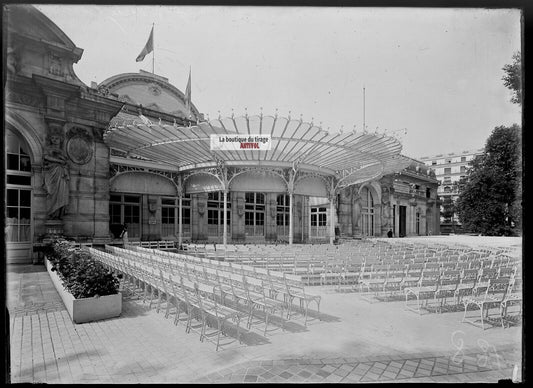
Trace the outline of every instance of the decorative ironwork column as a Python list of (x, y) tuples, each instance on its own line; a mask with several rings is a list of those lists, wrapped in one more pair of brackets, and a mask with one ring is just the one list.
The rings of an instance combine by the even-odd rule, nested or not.
[(183, 211), (182, 206), (182, 200), (183, 196), (180, 192), (179, 198), (179, 202), (178, 219), (178, 245), (181, 250), (182, 244), (183, 235), (182, 220)]
[(183, 189), (183, 181), (180, 175), (178, 178), (178, 198), (179, 202), (178, 213), (178, 246), (181, 250), (182, 247), (183, 233), (182, 221), (183, 211), (182, 207)]
[(330, 244), (332, 245), (334, 244), (335, 236), (335, 216), (336, 212), (335, 205), (337, 188), (335, 180), (332, 176), (330, 179), (331, 184), (330, 185), (329, 195), (330, 207), (330, 231), (329, 236)]
[(224, 221), (223, 230), (223, 240), (224, 248), (226, 251), (227, 239), (227, 198), (228, 190), (224, 188), (223, 195), (223, 223)]
[(229, 185), (228, 174), (228, 169), (223, 160), (215, 157), (217, 163), (216, 172), (217, 177), (221, 183), (223, 192), (223, 239), (224, 251), (226, 251), (227, 245), (227, 198)]
[(294, 195), (294, 187), (295, 181), (298, 171), (298, 165), (300, 164), (300, 160), (293, 161), (292, 169), (288, 171), (288, 176), (287, 185), (289, 196), (289, 245), (293, 245), (294, 223), (294, 211), (293, 207)]
[(293, 228), (294, 223), (293, 218), (293, 202), (294, 196), (292, 191), (290, 192), (289, 193), (289, 245), (293, 244)]

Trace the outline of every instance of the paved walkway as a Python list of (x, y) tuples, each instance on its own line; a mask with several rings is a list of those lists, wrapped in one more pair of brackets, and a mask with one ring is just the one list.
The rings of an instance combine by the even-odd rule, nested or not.
[[(249, 335), (242, 344), (235, 342), (225, 345), (216, 353), (213, 343), (200, 343), (197, 333), (186, 334), (183, 323), (173, 324), (173, 320), (141, 301), (124, 295), (123, 312), (119, 318), (82, 324), (73, 324), (42, 265), (9, 265), (7, 269), (8, 290), (7, 303), (10, 314), (10, 335), (11, 383), (178, 383), (281, 382), (494, 382), (509, 378), (521, 370), (521, 326), (504, 329), (498, 326), (483, 330), (461, 322), (462, 312), (420, 315), (405, 310), (402, 301), (369, 303), (356, 294), (347, 293), (341, 294), (327, 287), (312, 288), (313, 292), (322, 295), (321, 312), (304, 327), (302, 319), (297, 319), (284, 331), (274, 331), (265, 339), (259, 335)], [(254, 332), (262, 333), (259, 326)]]

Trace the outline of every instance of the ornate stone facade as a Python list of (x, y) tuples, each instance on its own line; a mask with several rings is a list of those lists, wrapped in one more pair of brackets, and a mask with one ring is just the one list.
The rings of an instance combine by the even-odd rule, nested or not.
[[(293, 216), (292, 237), (294, 242), (328, 241), (331, 224), (345, 237), (384, 236), (390, 228), (397, 235), (438, 234), (437, 182), (429, 170), (416, 161), (404, 172), (354, 186), (344, 185), (330, 176), (299, 170), (298, 160), (290, 168), (255, 166), (227, 167), (222, 160), (217, 165), (181, 173), (172, 167), (110, 149), (104, 142), (103, 131), (133, 119), (157, 123), (163, 121), (175, 125), (187, 125), (184, 94), (162, 77), (147, 73), (118, 75), (90, 87), (79, 80), (73, 70), (73, 64), (80, 60), (82, 52), (60, 29), (33, 6), (12, 4), (6, 7), (8, 59), (5, 85), (6, 97), (6, 127), (24, 146), (24, 155), (14, 151), (6, 155), (13, 160), (30, 157), (31, 173), (21, 163), (7, 174), (27, 180), (31, 206), (31, 225), (24, 225), (25, 235), (7, 243), (9, 261), (28, 261), (34, 254), (33, 247), (39, 245), (50, 232), (52, 220), (55, 230), (80, 241), (91, 241), (96, 244), (113, 242), (117, 226), (125, 222), (129, 224), (130, 239), (189, 239), (205, 241), (222, 241), (224, 218), (227, 222), (228, 242), (290, 240), (288, 217)], [(204, 119), (202, 114), (192, 105), (193, 121)], [(132, 93), (138, 85), (144, 85), (144, 92), (139, 95)], [(224, 194), (227, 198), (224, 216)]]

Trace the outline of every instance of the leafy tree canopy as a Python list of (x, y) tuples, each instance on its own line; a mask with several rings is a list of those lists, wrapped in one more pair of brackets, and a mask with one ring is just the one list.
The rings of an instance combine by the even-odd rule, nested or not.
[(445, 222), (449, 222), (453, 219), (455, 212), (455, 205), (453, 199), (449, 196), (445, 196), (442, 202), (442, 207), (441, 216), (445, 218)]
[(522, 79), (521, 56), (519, 51), (513, 55), (513, 63), (507, 64), (502, 68), (505, 73), (502, 79), (504, 81), (504, 85), (513, 92), (511, 102), (517, 104), (522, 104)]
[(520, 223), (521, 209), (521, 173), (520, 140), (521, 128), (516, 124), (511, 127), (496, 127), (487, 141), (484, 152), (471, 162), (472, 167), (468, 172), (467, 179), (464, 183), (464, 187), (456, 203), (456, 208), (460, 221), (468, 230), (486, 235), (510, 235), (517, 234), (517, 230)]

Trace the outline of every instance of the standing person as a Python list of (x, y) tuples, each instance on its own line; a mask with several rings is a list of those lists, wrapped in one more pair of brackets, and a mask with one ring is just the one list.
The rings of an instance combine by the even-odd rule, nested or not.
[(127, 224), (124, 224), (123, 229), (120, 235), (120, 239), (121, 237), (123, 241), (123, 247), (125, 248), (128, 243), (128, 229)]

